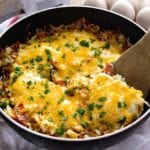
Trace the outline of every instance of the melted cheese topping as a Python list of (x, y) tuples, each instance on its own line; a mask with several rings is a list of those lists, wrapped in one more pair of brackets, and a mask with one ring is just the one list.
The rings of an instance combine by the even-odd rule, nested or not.
[[(99, 40), (96, 36), (83, 30), (81, 31), (76, 30), (72, 31), (65, 31), (59, 35), (55, 35), (51, 40), (51, 37), (46, 37), (41, 41), (34, 37), (25, 44), (21, 45), (16, 61), (14, 64), (14, 70), (11, 74), (11, 82), (9, 89), (12, 93), (12, 98), (11, 100), (14, 105), (13, 117), (17, 117), (20, 122), (24, 121), (24, 124), (34, 130), (56, 136), (62, 136), (71, 138), (75, 138), (101, 135), (113, 131), (122, 127), (131, 122), (141, 114), (143, 105), (142, 93), (139, 91), (129, 87), (120, 76), (110, 76), (104, 73), (103, 72), (106, 65), (116, 61), (122, 52), (120, 46), (113, 37), (107, 42)], [(21, 115), (23, 119), (19, 120)], [(28, 114), (27, 117), (23, 114)], [(21, 103), (23, 106), (20, 108)]]

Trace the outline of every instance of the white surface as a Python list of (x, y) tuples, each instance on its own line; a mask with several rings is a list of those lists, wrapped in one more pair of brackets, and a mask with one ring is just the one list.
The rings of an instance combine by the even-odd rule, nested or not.
[[(143, 125), (136, 130), (135, 130), (134, 134), (133, 134), (127, 139), (118, 144), (104, 150), (150, 150), (150, 117)], [(45, 149), (39, 148), (31, 143), (28, 142), (22, 138), (17, 134), (1, 120), (0, 121), (0, 150), (47, 150)], [(60, 150), (64, 150), (66, 149), (62, 149)]]

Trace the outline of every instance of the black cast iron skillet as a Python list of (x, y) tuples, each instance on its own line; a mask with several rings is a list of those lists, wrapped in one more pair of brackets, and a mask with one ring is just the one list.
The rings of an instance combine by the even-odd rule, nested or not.
[[(122, 16), (112, 12), (105, 10), (91, 7), (69, 6), (68, 7), (64, 7), (49, 9), (44, 10), (30, 15), (22, 19), (13, 25), (4, 32), (0, 37), (0, 49), (1, 49), (14, 43), (17, 41), (24, 41), (26, 38), (27, 32), (34, 32), (35, 29), (43, 26), (49, 24), (58, 25), (63, 24), (67, 24), (80, 18), (84, 17), (94, 24), (98, 24), (103, 27), (107, 29), (120, 29), (126, 36), (130, 38), (130, 42), (134, 43), (140, 39), (145, 33), (144, 29), (135, 23), (128, 19)], [(70, 139), (54, 137), (35, 132), (23, 126), (12, 119), (0, 108), (0, 113), (3, 118), (16, 132), (26, 139), (41, 147), (45, 147), (51, 150), (62, 150), (60, 149), (69, 150), (99, 150), (101, 149), (122, 141), (126, 138), (140, 125), (147, 119), (150, 113), (150, 109), (145, 107), (143, 114), (135, 121), (126, 127), (122, 129), (112, 133), (98, 137), (94, 137), (87, 139)]]

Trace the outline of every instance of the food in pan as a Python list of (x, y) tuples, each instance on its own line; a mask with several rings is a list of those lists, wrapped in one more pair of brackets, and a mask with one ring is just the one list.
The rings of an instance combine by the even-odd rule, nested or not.
[(98, 136), (113, 132), (128, 125), (140, 116), (143, 110), (144, 99), (142, 97), (142, 92), (127, 85), (127, 84), (121, 76), (113, 73), (113, 64), (127, 48), (129, 48), (131, 45), (127, 38), (118, 31), (105, 30), (99, 26), (92, 24), (83, 18), (68, 25), (60, 25), (56, 27), (51, 25), (47, 26), (42, 29), (37, 29), (35, 34), (31, 34), (25, 43), (20, 43), (18, 42), (2, 50), (0, 63), (1, 68), (0, 91), (0, 107), (10, 116), (15, 120), (25, 126), (35, 131), (57, 137), (74, 138), (86, 138)]

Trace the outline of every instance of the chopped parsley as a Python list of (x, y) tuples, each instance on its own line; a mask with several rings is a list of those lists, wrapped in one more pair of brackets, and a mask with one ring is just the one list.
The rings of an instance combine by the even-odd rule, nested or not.
[(109, 49), (110, 47), (110, 46), (109, 42), (107, 42), (101, 47), (104, 49)]
[(78, 108), (76, 111), (81, 117), (85, 114), (85, 110), (81, 108)]
[(125, 102), (126, 101), (118, 101), (117, 105), (119, 109), (120, 108), (125, 108), (127, 106)]
[(60, 135), (58, 136), (63, 136), (65, 131), (65, 126), (63, 122), (60, 127), (56, 129), (55, 134)]
[(99, 102), (106, 101), (108, 99), (105, 97), (100, 97), (98, 100)]
[(81, 40), (83, 41), (80, 41), (80, 45), (84, 47), (89, 47), (89, 41), (85, 40)]
[(72, 43), (66, 43), (65, 46), (66, 47), (70, 48), (74, 53), (78, 48), (77, 46), (76, 46)]
[(84, 122), (80, 125), (85, 129), (88, 128), (89, 124), (88, 122)]
[(72, 115), (74, 117), (72, 118), (77, 118), (78, 113), (76, 112)]
[(99, 113), (99, 118), (101, 118), (105, 116), (106, 112), (104, 111), (103, 111)]
[(0, 102), (0, 108), (4, 109), (9, 105), (9, 101), (2, 101), (4, 102)]
[(65, 90), (65, 94), (69, 95), (70, 96), (74, 96), (75, 90), (76, 89), (73, 88)]
[(50, 93), (50, 90), (49, 89), (45, 89), (44, 92), (46, 94)]
[(58, 101), (57, 103), (60, 104), (64, 101), (65, 97), (64, 99), (64, 94)]
[(30, 97), (29, 95), (28, 100), (33, 101), (34, 101), (34, 99), (31, 95)]
[(66, 56), (64, 53), (61, 57), (64, 59)]
[(94, 103), (92, 103), (88, 105), (88, 109), (89, 111), (93, 111), (94, 109), (94, 105), (95, 107)]
[(38, 56), (35, 58), (36, 62), (41, 62), (43, 60), (42, 56)]
[(95, 106), (98, 110), (99, 109), (103, 107), (103, 105), (95, 104)]
[(58, 116), (59, 114), (60, 118), (61, 116), (63, 121), (67, 121), (68, 120), (68, 116), (65, 116), (63, 111), (61, 110), (59, 111), (58, 112)]
[(100, 56), (102, 52), (97, 48), (92, 48), (92, 51), (94, 51), (94, 55), (95, 57), (99, 57)]
[(0, 95), (2, 95), (2, 89), (0, 89)]
[(126, 116), (121, 116), (118, 121), (120, 123), (124, 123), (126, 120)]
[(47, 54), (47, 59), (48, 61), (52, 60), (52, 56), (50, 50), (49, 49), (45, 49), (45, 53)]
[(17, 79), (19, 76), (23, 74), (22, 68), (18, 66), (15, 68), (15, 70), (14, 74), (12, 78), (12, 83), (14, 83)]

